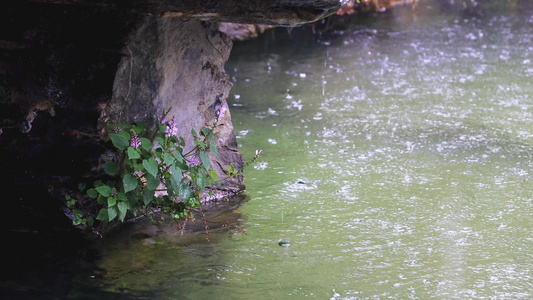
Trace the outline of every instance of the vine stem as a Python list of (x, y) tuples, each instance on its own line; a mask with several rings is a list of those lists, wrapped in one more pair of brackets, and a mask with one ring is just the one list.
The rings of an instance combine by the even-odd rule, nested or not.
[(200, 204), (199, 208), (201, 216), (202, 221), (206, 232), (206, 238), (209, 242), (210, 238), (209, 226), (208, 226), (204, 211), (203, 210), (201, 205)]

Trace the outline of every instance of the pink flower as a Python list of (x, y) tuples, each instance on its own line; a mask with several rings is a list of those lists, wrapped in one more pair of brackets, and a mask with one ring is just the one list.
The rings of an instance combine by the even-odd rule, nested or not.
[(177, 124), (174, 119), (173, 117), (172, 119), (169, 123), (168, 121), (166, 131), (165, 137), (177, 136), (178, 132)]
[(191, 156), (189, 158), (187, 162), (187, 164), (189, 167), (193, 167), (199, 165), (200, 165), (200, 160), (197, 152)]
[(228, 110), (229, 110), (228, 105), (226, 101), (223, 101), (218, 110), (216, 113), (216, 121), (219, 122), (226, 114)]
[(130, 146), (136, 149), (140, 147), (141, 145), (140, 139), (137, 134), (133, 134), (133, 135), (130, 140)]

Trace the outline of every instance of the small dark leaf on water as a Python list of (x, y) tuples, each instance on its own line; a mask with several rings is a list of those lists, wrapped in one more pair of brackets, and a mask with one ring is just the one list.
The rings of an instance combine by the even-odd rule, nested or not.
[(290, 244), (290, 242), (286, 241), (282, 241), (281, 239), (278, 243), (279, 246), (289, 246)]

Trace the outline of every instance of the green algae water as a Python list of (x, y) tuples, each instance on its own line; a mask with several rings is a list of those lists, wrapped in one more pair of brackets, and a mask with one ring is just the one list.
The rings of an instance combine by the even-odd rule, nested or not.
[[(129, 299), (531, 299), (533, 295), (533, 90), (533, 11), (472, 17), (442, 12), (438, 7), (419, 7), (419, 12), (388, 16), (357, 24), (327, 36), (318, 35), (289, 42), (278, 29), (276, 39), (269, 36), (244, 43), (236, 43), (226, 70), (235, 84), (228, 101), (241, 153), (250, 159), (258, 148), (264, 151), (257, 163), (245, 171), (247, 190), (243, 202), (228, 211), (234, 216), (229, 227), (213, 228), (209, 242), (203, 233), (180, 235), (173, 228), (146, 229), (153, 233), (108, 239), (101, 248), (97, 267), (79, 276), (70, 298)], [(279, 240), (291, 242), (283, 246), (278, 245)]]

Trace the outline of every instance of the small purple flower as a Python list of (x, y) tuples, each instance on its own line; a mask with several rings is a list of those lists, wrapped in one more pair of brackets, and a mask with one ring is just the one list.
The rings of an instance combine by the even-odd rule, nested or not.
[(117, 196), (117, 192), (116, 188), (113, 188), (112, 192), (111, 193), (112, 198), (113, 197)]
[(189, 167), (193, 167), (199, 165), (200, 165), (200, 160), (197, 152), (191, 156), (189, 158), (187, 162), (187, 164)]
[(172, 119), (169, 123), (168, 121), (166, 131), (165, 137), (177, 136), (178, 132), (177, 124), (174, 119), (173, 117)]
[(130, 146), (136, 149), (140, 147), (141, 145), (140, 139), (137, 134), (133, 134), (133, 135), (130, 140)]
[(217, 117), (216, 116), (216, 121), (218, 122), (224, 117), (228, 110), (229, 110), (228, 105), (226, 101), (223, 101), (218, 110), (216, 113)]
[(115, 133), (117, 134), (121, 132), (120, 126), (119, 128), (116, 124), (114, 127), (114, 133)]

